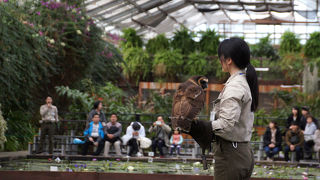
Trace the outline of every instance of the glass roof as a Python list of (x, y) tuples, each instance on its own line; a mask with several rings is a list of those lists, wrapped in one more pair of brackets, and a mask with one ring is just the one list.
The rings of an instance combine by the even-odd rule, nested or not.
[[(318, 1), (310, 0), (87, 0), (85, 3), (88, 14), (96, 19), (99, 25), (109, 32), (119, 34), (122, 28), (132, 27), (147, 39), (154, 37), (158, 34), (163, 33), (170, 37), (176, 29), (182, 25), (191, 30), (204, 30), (209, 27), (219, 27), (219, 24), (248, 25), (249, 28), (237, 29), (242, 32), (243, 29), (252, 30), (252, 24), (258, 25), (273, 25), (273, 34), (274, 28), (278, 25), (294, 24), (298, 25), (308, 26), (308, 24), (319, 25), (319, 5)], [(284, 29), (278, 29), (282, 32)]]

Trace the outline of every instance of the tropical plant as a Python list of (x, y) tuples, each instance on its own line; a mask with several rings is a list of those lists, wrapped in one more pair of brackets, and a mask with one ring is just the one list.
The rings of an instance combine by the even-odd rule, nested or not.
[(310, 34), (310, 38), (307, 41), (305, 45), (304, 52), (305, 52), (305, 56), (311, 58), (316, 58), (320, 57), (320, 32), (315, 32)]
[(286, 109), (286, 112), (290, 112), (291, 107), (296, 106), (306, 106), (310, 107), (311, 112), (314, 117), (320, 117), (320, 108), (319, 110), (320, 104), (320, 92), (314, 93), (316, 94), (311, 94), (305, 93), (298, 89), (294, 89), (290, 92), (286, 91), (278, 91), (276, 90), (272, 92), (273, 97), (280, 101), (280, 105), (279, 109)]
[(211, 56), (217, 54), (218, 47), (220, 42), (219, 39), (220, 37), (214, 29), (210, 30), (210, 29), (205, 30), (207, 31), (200, 31), (201, 37), (199, 44), (199, 50), (202, 52), (204, 52)]
[(160, 34), (155, 37), (156, 38), (149, 39), (147, 44), (146, 45), (146, 49), (148, 53), (153, 55), (157, 52), (170, 49), (170, 45), (169, 41), (165, 36), (164, 34)]
[(79, 109), (81, 113), (82, 112), (89, 112), (91, 109), (94, 102), (94, 97), (90, 96), (88, 93), (82, 92), (76, 89), (71, 89), (67, 86), (57, 86), (55, 87), (57, 92), (60, 96), (62, 96), (66, 95), (68, 99), (69, 98), (73, 100), (78, 104), (80, 105), (81, 109)]
[(146, 79), (147, 75), (151, 72), (152, 68), (152, 63), (148, 53), (144, 50), (141, 48), (134, 47), (136, 48), (131, 48), (125, 49), (123, 53), (124, 59), (124, 63), (122, 63), (123, 72), (126, 77), (131, 80), (135, 80), (137, 84), (140, 80)]
[(13, 1), (1, 2), (0, 11), (1, 15), (0, 22), (0, 62), (1, 73), (0, 78), (0, 85), (3, 87), (0, 91), (0, 100), (3, 105), (3, 110), (5, 117), (11, 109), (33, 112), (39, 102), (39, 96), (45, 96), (49, 94), (55, 95), (54, 87), (61, 84), (68, 85), (72, 85), (83, 78), (88, 77), (101, 82), (102, 81), (112, 79), (120, 74), (118, 63), (122, 61), (117, 50), (110, 44), (108, 44), (101, 38), (102, 30), (96, 26), (94, 20), (86, 15), (84, 9), (76, 3), (72, 5), (64, 2), (48, 1), (27, 1), (19, 5)]
[(31, 116), (31, 114), (27, 112), (17, 111), (11, 111), (7, 116), (7, 122), (8, 130), (5, 132), (7, 140), (4, 145), (4, 150), (7, 151), (14, 151), (25, 150), (27, 147), (29, 141), (30, 143), (33, 139), (34, 134), (35, 136), (35, 130), (30, 122)]
[(132, 28), (122, 29), (123, 35), (121, 36), (123, 39), (124, 40), (120, 43), (120, 47), (124, 49), (131, 48), (136, 48), (134, 47), (141, 48), (143, 46), (143, 42), (140, 36), (136, 33), (135, 29)]
[(283, 55), (287, 53), (296, 53), (300, 52), (300, 51), (302, 47), (300, 43), (300, 40), (293, 32), (287, 31), (281, 36), (281, 38), (279, 52), (282, 56)]
[(301, 83), (302, 79), (302, 74), (304, 67), (304, 61), (303, 54), (301, 53), (285, 53), (287, 54), (283, 54), (280, 63), (280, 67), (285, 76), (286, 79), (293, 82), (294, 83)]
[(175, 49), (180, 49), (182, 54), (184, 55), (188, 55), (190, 53), (195, 51), (196, 49), (196, 43), (193, 39), (194, 35), (195, 36), (193, 32), (190, 32), (187, 28), (183, 27), (181, 27), (180, 30), (176, 31), (174, 34), (173, 38), (171, 42), (171, 46)]
[(260, 39), (259, 42), (251, 47), (251, 53), (253, 57), (263, 57), (268, 58), (272, 60), (277, 60), (279, 57), (277, 53), (277, 51), (272, 45), (270, 37), (270, 33), (269, 35), (265, 37)]
[[(108, 113), (114, 113), (118, 114), (129, 113), (133, 113), (140, 112), (136, 104), (137, 98), (136, 96), (130, 97), (121, 89), (110, 82), (108, 82), (103, 86), (97, 86), (92, 89), (83, 92), (77, 89), (71, 89), (67, 87), (61, 86), (56, 88), (56, 89), (60, 96), (66, 96), (73, 102), (69, 107), (69, 111), (73, 113), (88, 112), (92, 109), (94, 101), (100, 100), (104, 105), (104, 111)], [(130, 120), (130, 117), (122, 117), (121, 120), (126, 121)]]
[(212, 67), (209, 66), (209, 63), (207, 59), (205, 58), (207, 57), (206, 53), (200, 53), (197, 52), (189, 54), (186, 64), (184, 67), (184, 71), (189, 75), (207, 75), (207, 74)]
[(161, 78), (165, 78), (168, 80), (174, 80), (178, 75), (178, 74), (182, 72), (182, 66), (184, 62), (183, 57), (180, 50), (166, 50), (168, 51), (163, 51), (156, 53), (154, 58), (153, 65), (153, 72), (155, 76), (161, 79)]

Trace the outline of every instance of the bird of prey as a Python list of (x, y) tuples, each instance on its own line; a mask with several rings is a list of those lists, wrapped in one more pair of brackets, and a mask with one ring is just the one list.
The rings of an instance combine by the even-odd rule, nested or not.
[(173, 98), (173, 102), (171, 118), (172, 125), (175, 130), (177, 128), (185, 132), (190, 132), (192, 121), (194, 121), (197, 115), (199, 114), (203, 107), (205, 102), (205, 93), (204, 89), (206, 89), (208, 84), (208, 79), (203, 76), (194, 76), (190, 78), (185, 82), (180, 84)]
[(205, 154), (205, 150), (211, 147), (211, 143), (214, 137), (214, 135), (210, 121), (198, 120), (196, 116), (199, 114), (203, 107), (205, 102), (205, 90), (208, 85), (208, 79), (203, 76), (193, 76), (184, 83), (180, 84), (174, 96), (172, 110), (171, 121), (173, 129), (178, 129), (192, 136), (202, 149), (202, 160), (204, 169), (207, 169), (207, 163)]

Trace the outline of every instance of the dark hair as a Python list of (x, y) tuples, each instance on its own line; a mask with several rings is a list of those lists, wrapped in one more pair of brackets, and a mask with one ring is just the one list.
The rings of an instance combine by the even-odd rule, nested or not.
[(259, 91), (257, 75), (255, 69), (250, 63), (250, 49), (247, 43), (243, 40), (239, 38), (229, 38), (231, 39), (226, 39), (219, 44), (218, 51), (218, 55), (219, 59), (222, 55), (225, 59), (231, 58), (232, 60), (238, 68), (243, 69), (247, 68), (246, 73), (246, 77), (248, 84), (250, 88), (252, 98), (251, 111), (255, 111), (257, 109), (259, 98)]
[(277, 122), (275, 121), (270, 121), (270, 123), (273, 123), (276, 128), (277, 126)]
[(134, 122), (132, 125), (133, 130), (137, 131), (140, 130), (141, 127), (139, 123), (138, 122)]
[(313, 122), (313, 116), (311, 115), (307, 115), (306, 117), (306, 121), (308, 118), (311, 118)]
[[(301, 115), (300, 109), (299, 106), (294, 106), (291, 108), (297, 110), (298, 114), (297, 112), (297, 118), (300, 119)], [(292, 115), (293, 117), (293, 112)]]
[(93, 105), (93, 109), (97, 109), (100, 103), (103, 103), (100, 101), (96, 101)]
[(96, 115), (99, 116), (100, 119), (100, 115), (98, 113), (94, 113), (92, 117), (92, 120)]
[(303, 106), (301, 109), (309, 112), (309, 107), (307, 106)]
[(294, 125), (299, 126), (299, 123), (297, 122), (292, 122), (291, 125)]
[(48, 97), (47, 95), (45, 99), (49, 98), (49, 96), (52, 100), (52, 96), (48, 95)]

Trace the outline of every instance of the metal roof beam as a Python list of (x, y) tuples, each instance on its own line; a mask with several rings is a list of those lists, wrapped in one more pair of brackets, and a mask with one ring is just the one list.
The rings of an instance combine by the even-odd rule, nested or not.
[(199, 4), (214, 4), (231, 5), (238, 5), (242, 4), (247, 5), (286, 5), (290, 6), (291, 5), (290, 1), (276, 2), (266, 2), (262, 1), (258, 2), (245, 2), (239, 1), (241, 2), (237, 1), (239, 2), (222, 1), (214, 0), (210, 1), (200, 0), (189, 0), (189, 2)]
[(216, 4), (218, 5), (221, 10), (222, 10), (225, 15), (230, 21), (231, 23), (233, 21), (227, 13), (224, 8), (225, 7), (222, 7), (220, 3)]
[(87, 10), (88, 15), (92, 16), (93, 15), (99, 13), (99, 12), (104, 10), (115, 6), (125, 1), (123, 0), (113, 0), (113, 1), (105, 3), (97, 7), (90, 10)]
[[(132, 16), (139, 14), (139, 11), (138, 11), (134, 8), (131, 9), (127, 10), (114, 15), (114, 16), (102, 19), (102, 21), (112, 23), (118, 23), (126, 19), (128, 18), (122, 18), (129, 15)], [(151, 0), (141, 5), (139, 6), (146, 11), (164, 4), (172, 0)], [(114, 22), (112, 22), (116, 20), (118, 21)]]

